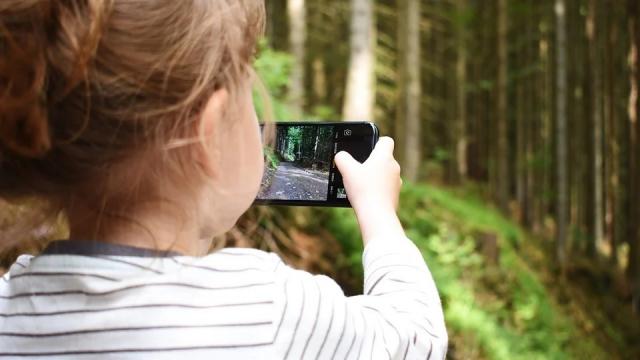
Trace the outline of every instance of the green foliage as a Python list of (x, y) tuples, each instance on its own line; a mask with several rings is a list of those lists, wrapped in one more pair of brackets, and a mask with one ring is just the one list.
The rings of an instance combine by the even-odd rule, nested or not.
[(280, 161), (275, 152), (271, 147), (264, 147), (263, 150), (266, 160), (267, 166), (272, 169), (276, 169), (279, 165)]
[(352, 272), (363, 278), (362, 257), (363, 248), (361, 234), (359, 229), (357, 220), (354, 215), (352, 209), (344, 208), (321, 209), (326, 217), (325, 226), (340, 242), (342, 247), (345, 260), (352, 268)]
[[(488, 359), (533, 359), (606, 358), (605, 353), (591, 338), (581, 338), (579, 343), (571, 340), (579, 336), (569, 316), (560, 309), (544, 286), (536, 272), (529, 268), (523, 260), (518, 245), (525, 237), (521, 229), (473, 194), (459, 195), (453, 192), (430, 186), (406, 184), (402, 193), (399, 214), (409, 237), (417, 244), (429, 265), (442, 297), (453, 353), (480, 353)], [(331, 209), (328, 229), (341, 241), (351, 265), (356, 269), (361, 269), (360, 255), (362, 250), (356, 220), (349, 209)], [(490, 234), (496, 237), (499, 256), (496, 264), (489, 261), (477, 251), (483, 238), (478, 234)]]
[(333, 107), (325, 105), (317, 105), (312, 108), (310, 115), (311, 119), (317, 120), (330, 121), (335, 120), (340, 118), (340, 115), (337, 114)]
[(292, 59), (290, 55), (286, 53), (274, 50), (268, 47), (266, 41), (261, 41), (259, 55), (254, 64), (255, 69), (260, 81), (264, 84), (269, 95), (267, 99), (263, 98), (264, 94), (254, 89), (254, 101), (258, 115), (260, 119), (265, 119), (265, 111), (269, 103), (273, 109), (274, 121), (282, 121), (289, 120), (291, 116), (285, 104), (286, 92), (292, 64)]

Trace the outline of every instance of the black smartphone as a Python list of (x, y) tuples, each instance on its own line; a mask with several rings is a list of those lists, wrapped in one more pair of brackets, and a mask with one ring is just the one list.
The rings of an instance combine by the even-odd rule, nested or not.
[(356, 160), (363, 162), (369, 157), (379, 137), (378, 127), (370, 122), (277, 122), (273, 141), (265, 146), (265, 168), (260, 189), (255, 204), (306, 206), (318, 206), (351, 207), (339, 172), (334, 162), (335, 154), (343, 150), (351, 154)]

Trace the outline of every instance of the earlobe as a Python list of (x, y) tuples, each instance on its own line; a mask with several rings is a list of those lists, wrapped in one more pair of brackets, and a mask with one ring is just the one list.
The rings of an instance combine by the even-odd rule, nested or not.
[(207, 102), (197, 122), (197, 126), (196, 133), (199, 140), (195, 150), (196, 151), (195, 158), (198, 163), (207, 176), (214, 177), (216, 165), (219, 163), (219, 156), (220, 152), (218, 148), (219, 144), (217, 140), (219, 126), (224, 117), (228, 103), (229, 95), (227, 90), (223, 88), (213, 93)]

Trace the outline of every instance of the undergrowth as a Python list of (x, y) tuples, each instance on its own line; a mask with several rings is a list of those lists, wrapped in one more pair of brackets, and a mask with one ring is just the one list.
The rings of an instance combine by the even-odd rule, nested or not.
[[(611, 359), (612, 355), (578, 330), (569, 314), (565, 313), (545, 287), (537, 271), (529, 267), (518, 244), (526, 240), (526, 234), (516, 225), (480, 199), (469, 195), (459, 196), (454, 192), (427, 185), (405, 185), (402, 193), (399, 215), (408, 235), (422, 252), (431, 270), (441, 295), (450, 339), (450, 358), (524, 359)], [(328, 209), (328, 228), (341, 242), (346, 254), (345, 258), (355, 273), (361, 275), (361, 241), (356, 221), (350, 209)], [(491, 260), (481, 254), (482, 241), (494, 237), (498, 258)]]

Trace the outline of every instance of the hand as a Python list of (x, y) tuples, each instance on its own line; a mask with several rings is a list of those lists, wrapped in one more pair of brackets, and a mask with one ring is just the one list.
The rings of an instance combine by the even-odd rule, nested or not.
[(390, 137), (381, 137), (367, 160), (363, 163), (358, 163), (348, 152), (340, 151), (335, 157), (336, 164), (343, 177), (346, 193), (359, 221), (365, 244), (374, 237), (386, 237), (405, 236), (396, 214), (400, 189), (402, 182), (400, 175), (400, 166), (393, 156), (394, 142)]

